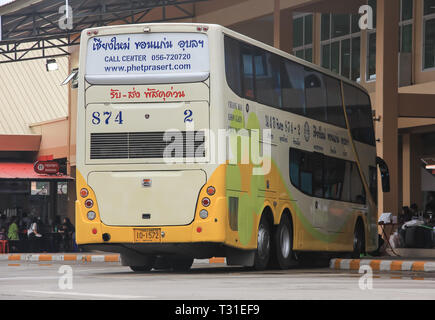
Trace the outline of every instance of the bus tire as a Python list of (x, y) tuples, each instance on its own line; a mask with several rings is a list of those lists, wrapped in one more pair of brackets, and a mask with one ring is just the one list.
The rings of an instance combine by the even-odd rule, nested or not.
[(154, 256), (149, 256), (148, 258), (147, 256), (147, 260), (146, 264), (138, 266), (129, 266), (132, 271), (137, 272), (149, 272), (154, 266), (156, 259), (156, 257)]
[(172, 257), (170, 263), (173, 270), (173, 271), (180, 272), (185, 272), (189, 271), (193, 263), (194, 259), (191, 257)]
[(263, 215), (260, 222), (258, 229), (257, 240), (257, 250), (255, 251), (254, 264), (254, 270), (261, 271), (266, 269), (269, 263), (270, 258), (271, 254), (271, 227), (265, 215)]
[(293, 243), (293, 230), (292, 225), (288, 216), (287, 215), (283, 215), (274, 235), (275, 245), (276, 250), (275, 252), (278, 265), (280, 269), (287, 269), (294, 264)]
[(351, 254), (351, 258), (355, 259), (359, 259), (360, 255), (364, 253), (364, 249), (365, 239), (363, 223), (359, 220), (358, 220), (355, 227), (354, 231), (353, 244), (353, 250)]

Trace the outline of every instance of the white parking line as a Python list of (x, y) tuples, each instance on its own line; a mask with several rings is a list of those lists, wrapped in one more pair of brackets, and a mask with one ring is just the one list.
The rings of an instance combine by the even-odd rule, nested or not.
[(14, 277), (0, 278), (0, 281), (20, 280), (39, 280), (46, 279), (44, 280), (53, 279), (57, 279), (60, 277), (39, 277), (26, 276), (22, 277)]
[(60, 295), (79, 296), (83, 296), (99, 298), (104, 298), (125, 299), (148, 299), (153, 298), (155, 297), (149, 296), (143, 296), (121, 295), (104, 294), (96, 293), (84, 293), (80, 292), (62, 291), (51, 291), (29, 290), (25, 290), (22, 292), (31, 293), (36, 293), (50, 295)]

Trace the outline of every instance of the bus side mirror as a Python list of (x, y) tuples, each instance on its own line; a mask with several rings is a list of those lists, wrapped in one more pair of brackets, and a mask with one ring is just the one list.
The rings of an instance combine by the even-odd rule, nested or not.
[(65, 85), (71, 82), (71, 87), (74, 89), (78, 88), (78, 68), (74, 68), (70, 74), (68, 76), (61, 84), (61, 85)]
[(386, 162), (381, 158), (380, 157), (376, 157), (376, 162), (379, 168), (381, 175), (382, 191), (385, 192), (389, 192), (390, 190), (390, 179), (388, 166)]

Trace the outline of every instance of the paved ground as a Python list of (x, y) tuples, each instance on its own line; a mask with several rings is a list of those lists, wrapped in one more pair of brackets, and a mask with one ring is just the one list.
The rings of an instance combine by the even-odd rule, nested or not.
[[(228, 267), (224, 265), (195, 264), (190, 273), (178, 273), (163, 271), (155, 271), (148, 273), (136, 273), (116, 262), (108, 263), (56, 262), (44, 263), (40, 262), (0, 261), (0, 299), (134, 299), (155, 300), (168, 299), (207, 300), (211, 299), (236, 300), (264, 299), (269, 300), (304, 299), (435, 299), (435, 273), (375, 273), (371, 289), (360, 290), (360, 281), (367, 287), (368, 281), (355, 271), (347, 271), (326, 269), (297, 269), (282, 271), (273, 270), (262, 272), (251, 271), (241, 268)], [(68, 276), (72, 273), (72, 281)], [(72, 283), (72, 289), (67, 288)]]

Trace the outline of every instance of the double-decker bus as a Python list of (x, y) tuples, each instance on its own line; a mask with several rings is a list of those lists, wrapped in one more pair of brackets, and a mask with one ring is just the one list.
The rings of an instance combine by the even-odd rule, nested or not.
[[(102, 27), (84, 30), (81, 35), (78, 97), (76, 178), (77, 184), (76, 219), (76, 242), (86, 248), (120, 253), (122, 263), (135, 271), (146, 271), (163, 265), (178, 270), (189, 270), (195, 258), (226, 257), (227, 264), (249, 266), (261, 271), (273, 265), (286, 269), (306, 253), (343, 253), (358, 257), (362, 253), (376, 250), (378, 246), (377, 209), (377, 159), (370, 98), (364, 89), (351, 81), (262, 43), (217, 25), (160, 23)], [(384, 162), (378, 159), (382, 167), (383, 185), (388, 183), (388, 172)]]

